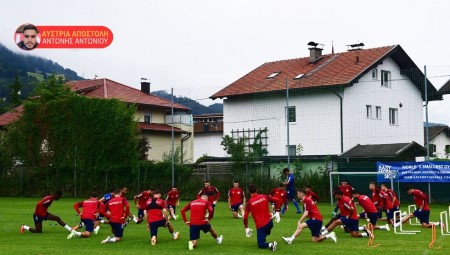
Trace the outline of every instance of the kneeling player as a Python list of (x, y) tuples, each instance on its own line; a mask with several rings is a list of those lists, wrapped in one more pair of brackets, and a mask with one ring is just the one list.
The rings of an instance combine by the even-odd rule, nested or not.
[[(336, 242), (338, 241), (334, 232), (329, 233), (323, 236), (320, 233), (322, 226), (322, 216), (315, 203), (311, 198), (306, 196), (306, 191), (300, 189), (297, 193), (298, 198), (303, 202), (304, 206), (304, 212), (302, 216), (298, 222), (297, 228), (291, 237), (282, 237), (283, 240), (289, 244), (291, 244), (294, 239), (302, 232), (304, 228), (309, 228), (311, 232), (313, 242), (321, 242), (329, 238)], [(303, 222), (307, 216), (309, 219), (305, 222)]]
[(161, 199), (161, 193), (158, 189), (153, 192), (153, 197), (147, 201), (146, 208), (147, 214), (147, 218), (150, 230), (151, 242), (152, 245), (156, 245), (157, 241), (157, 235), (159, 227), (167, 227), (174, 240), (178, 239), (179, 232), (175, 232), (173, 227), (168, 220), (167, 209), (166, 201)]
[(100, 243), (111, 243), (118, 242), (122, 239), (123, 235), (125, 220), (130, 213), (129, 210), (129, 205), (125, 198), (121, 197), (121, 190), (117, 188), (114, 192), (114, 197), (105, 204), (101, 209), (102, 214), (108, 219), (112, 230), (113, 237), (109, 236), (104, 240)]
[[(85, 227), (85, 232), (78, 232), (74, 230), (71, 231), (71, 234), (68, 235), (67, 239), (71, 239), (74, 235), (85, 238), (89, 238), (92, 232), (97, 233), (99, 229), (100, 222), (96, 220), (101, 203), (97, 198), (97, 192), (92, 192), (89, 199), (74, 204), (74, 208), (79, 216), (81, 217), (81, 220)], [(79, 207), (83, 207), (83, 213), (80, 212)]]
[(233, 186), (229, 191), (228, 194), (228, 202), (229, 208), (232, 213), (234, 218), (242, 218), (243, 214), (244, 214), (244, 205), (246, 200), (245, 195), (243, 189), (239, 187), (239, 183), (236, 181), (234, 181)]

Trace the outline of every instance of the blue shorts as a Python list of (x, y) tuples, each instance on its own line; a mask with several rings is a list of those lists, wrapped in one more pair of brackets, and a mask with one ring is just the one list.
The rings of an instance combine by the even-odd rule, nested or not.
[(115, 237), (119, 237), (119, 238), (123, 237), (123, 232), (124, 230), (123, 225), (122, 223), (118, 223), (110, 222), (110, 225), (112, 229), (112, 231)]
[(321, 234), (321, 230), (323, 223), (322, 221), (314, 219), (308, 219), (305, 223), (307, 224), (309, 229), (310, 229), (312, 237), (319, 237)]
[(239, 207), (243, 204), (241, 203), (237, 203), (239, 204), (231, 205), (231, 210), (237, 212), (235, 211), (239, 211)]
[(373, 212), (375, 213), (366, 213), (367, 217), (370, 221), (370, 223), (374, 226), (376, 226), (377, 221), (378, 217), (378, 212)]
[(296, 191), (294, 190), (287, 190), (287, 199), (295, 199), (296, 197)]
[(266, 237), (271, 234), (271, 230), (273, 227), (273, 222), (271, 219), (266, 225), (262, 227), (257, 229), (257, 239), (258, 247), (261, 248), (268, 248), (269, 246), (269, 245), (266, 241)]
[(355, 231), (359, 231), (359, 220), (347, 218), (345, 217), (341, 217), (340, 219), (346, 229), (352, 232)]
[(172, 208), (174, 212), (175, 215), (176, 211), (176, 206), (174, 205), (167, 205), (168, 210), (170, 210), (170, 208)]
[(48, 214), (48, 211), (44, 217), (40, 217), (34, 214), (33, 215), (34, 223), (37, 224), (41, 223), (45, 220), (46, 222), (49, 212)]
[(430, 211), (428, 210), (424, 210), (418, 211), (420, 210), (415, 210), (413, 214), (414, 214), (414, 216), (418, 218), (420, 222), (420, 223), (424, 223), (428, 224), (429, 223), (429, 219)]
[(92, 232), (93, 232), (94, 228), (94, 221), (90, 219), (82, 219), (80, 220), (84, 223), (85, 227), (85, 231)]
[(394, 212), (392, 207), (390, 210), (385, 210), (386, 216), (388, 220), (392, 220), (393, 218), (393, 216)]
[(210, 224), (205, 224), (203, 225), (190, 225), (190, 240), (196, 240), (200, 239), (200, 231), (202, 231), (205, 233), (206, 233), (212, 229), (210, 228), (212, 228)]
[(149, 224), (150, 230), (150, 235), (151, 237), (156, 236), (157, 236), (159, 226), (160, 227), (165, 227), (166, 221), (165, 219), (162, 220), (154, 222), (152, 222)]
[(392, 208), (392, 210), (393, 212), (401, 210), (399, 208), (399, 206), (396, 206)]
[(143, 218), (144, 216), (144, 209), (138, 209), (138, 218)]

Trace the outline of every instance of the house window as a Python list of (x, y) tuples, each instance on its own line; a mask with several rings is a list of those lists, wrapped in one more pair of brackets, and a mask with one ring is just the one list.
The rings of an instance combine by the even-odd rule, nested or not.
[(376, 119), (381, 119), (381, 106), (376, 106)]
[(266, 77), (266, 79), (270, 79), (275, 77), (282, 72), (273, 72), (272, 74)]
[(390, 87), (391, 75), (391, 73), (389, 71), (381, 70), (381, 86), (388, 87)]
[(372, 118), (372, 106), (370, 105), (366, 105), (366, 118)]
[(398, 109), (394, 108), (389, 108), (389, 123), (392, 125), (398, 125)]
[(372, 69), (372, 78), (373, 80), (377, 80), (378, 78), (378, 73), (376, 68)]
[(289, 156), (295, 156), (296, 154), (296, 145), (287, 145), (287, 151)]
[(293, 123), (296, 122), (296, 110), (295, 106), (289, 106), (288, 108), (287, 115), (288, 121), (289, 123)]
[(445, 145), (445, 152), (446, 154), (450, 154), (450, 145)]
[(432, 153), (436, 153), (436, 145), (434, 144), (429, 144), (429, 152)]
[(144, 114), (144, 123), (151, 123), (151, 115), (150, 114), (146, 114), (145, 116)]

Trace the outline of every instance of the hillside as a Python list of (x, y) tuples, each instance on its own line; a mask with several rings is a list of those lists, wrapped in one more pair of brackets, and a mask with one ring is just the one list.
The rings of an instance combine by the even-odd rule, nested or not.
[[(213, 113), (223, 113), (223, 104), (219, 103), (216, 103), (209, 106), (206, 106), (201, 104), (196, 101), (186, 97), (178, 97), (174, 96), (174, 102), (181, 104), (190, 108), (191, 108), (193, 116), (194, 115)], [(171, 94), (163, 90), (158, 90), (160, 91), (153, 91), (152, 94), (162, 97), (166, 99), (171, 100)]]
[(0, 44), (0, 98), (6, 98), (6, 105), (8, 103), (11, 85), (14, 81), (17, 74), (21, 85), (21, 98), (26, 98), (32, 91), (37, 83), (48, 77), (50, 75), (56, 75), (64, 77), (67, 80), (79, 80), (84, 78), (77, 75), (77, 73), (71, 69), (65, 68), (57, 63), (50, 60), (34, 56), (29, 56), (14, 52), (5, 47), (4, 45)]

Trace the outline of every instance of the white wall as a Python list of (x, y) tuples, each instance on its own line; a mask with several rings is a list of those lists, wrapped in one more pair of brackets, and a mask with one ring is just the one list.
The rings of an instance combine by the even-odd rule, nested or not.
[(223, 134), (221, 133), (196, 133), (194, 140), (194, 163), (199, 158), (206, 154), (207, 156), (222, 157), (226, 157), (227, 155), (223, 148), (220, 144), (222, 142), (222, 138)]
[[(448, 157), (445, 152), (445, 147), (446, 145), (450, 145), (450, 138), (444, 133), (446, 132), (441, 132), (441, 133), (431, 140), (430, 141), (429, 143), (432, 144), (436, 145), (436, 150), (435, 157), (442, 158), (448, 158)], [(430, 154), (431, 156), (431, 151)]]
[[(371, 72), (365, 75), (354, 85), (345, 89), (340, 95), (343, 96), (344, 126), (344, 152), (358, 144), (406, 143), (413, 141), (423, 145), (422, 108), (422, 101), (420, 92), (405, 76), (401, 75), (398, 66), (390, 59), (385, 59), (382, 64), (378, 66), (378, 80), (372, 80)], [(296, 106), (296, 123), (290, 123), (290, 145), (296, 145), (301, 144), (304, 148), (302, 155), (317, 155), (340, 154), (340, 109), (339, 98), (331, 92), (317, 91), (317, 93), (295, 95), (291, 92), (289, 106)], [(224, 135), (230, 134), (233, 129), (268, 128), (268, 149), (269, 155), (286, 155), (287, 135), (285, 120), (285, 110), (286, 100), (282, 93), (277, 95), (255, 95), (249, 98), (233, 98), (224, 100)], [(375, 112), (375, 106), (382, 106), (382, 116), (380, 120), (366, 118), (366, 105), (372, 105)], [(381, 86), (381, 70), (391, 71), (391, 86), (387, 88)], [(389, 108), (397, 108), (399, 125), (393, 125), (389, 124)], [(398, 107), (401, 102), (402, 108)]]

